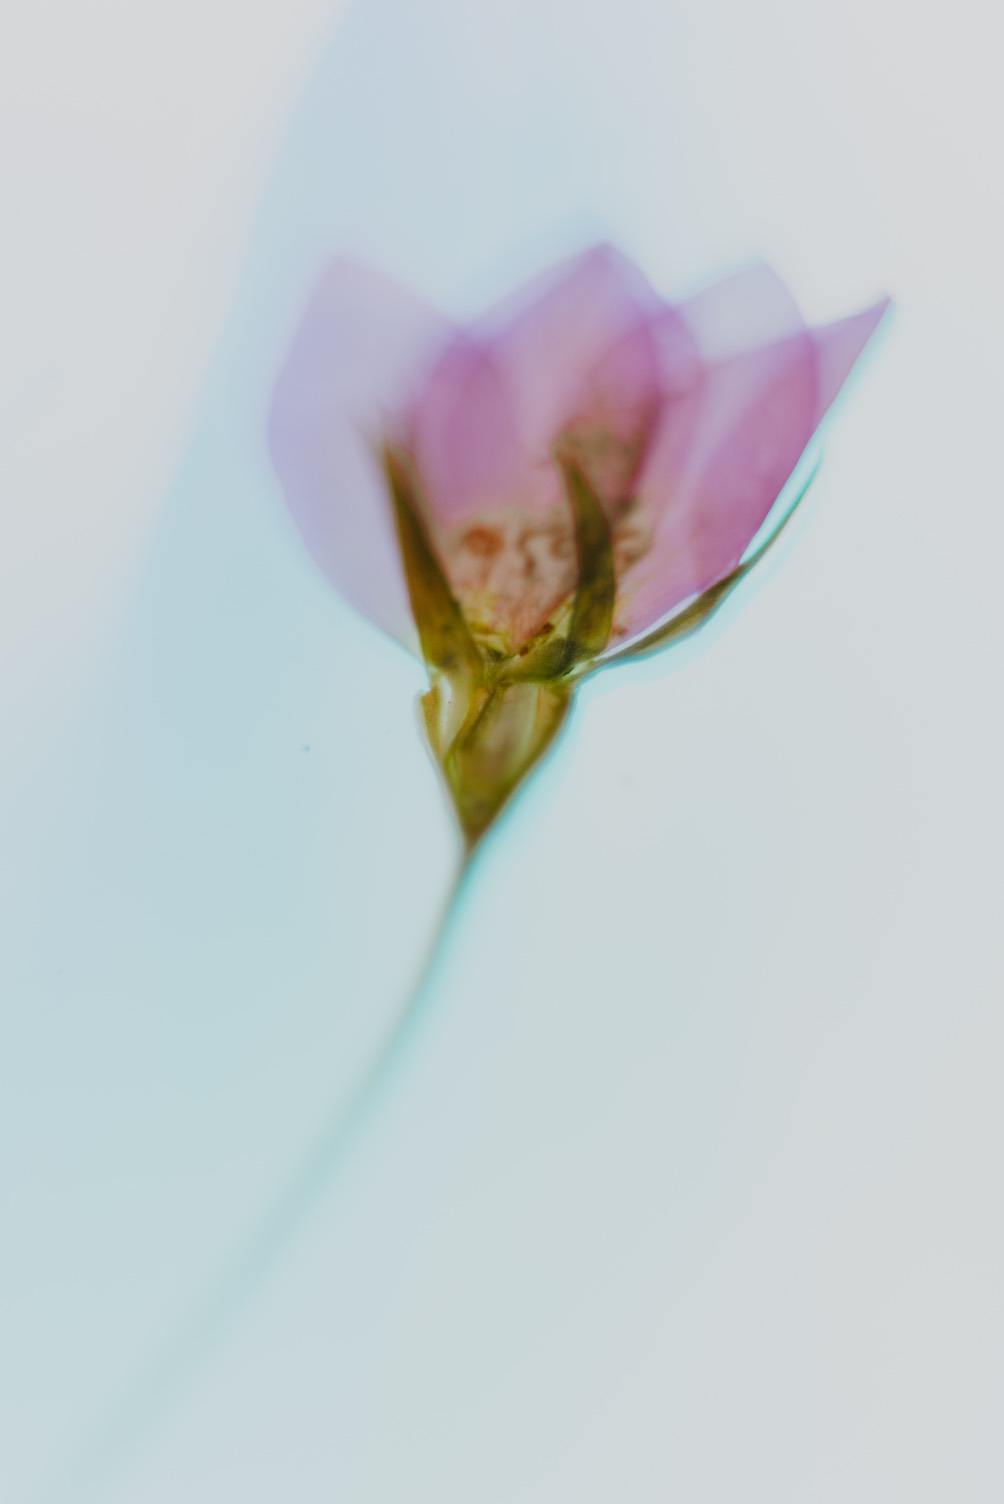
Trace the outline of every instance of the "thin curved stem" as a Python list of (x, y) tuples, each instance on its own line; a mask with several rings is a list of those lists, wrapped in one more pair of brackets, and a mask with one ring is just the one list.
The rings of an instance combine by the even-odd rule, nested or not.
[(108, 1484), (168, 1413), (231, 1331), (293, 1244), (351, 1150), (366, 1119), (377, 1104), (420, 1021), (472, 863), (473, 849), (466, 848), (445, 896), (414, 981), (373, 1059), (313, 1142), (237, 1252), (216, 1279), (207, 1294), (146, 1373), (139, 1378), (114, 1420), (95, 1438), (60, 1486), (44, 1495), (55, 1502), (79, 1488), (82, 1480), (92, 1487)]

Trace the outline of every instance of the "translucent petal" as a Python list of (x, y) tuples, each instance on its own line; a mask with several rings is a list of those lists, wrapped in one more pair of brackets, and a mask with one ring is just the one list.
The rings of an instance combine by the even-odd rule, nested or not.
[[(622, 580), (614, 631), (622, 642), (654, 626), (678, 605), (712, 586), (734, 569), (767, 516), (814, 433), (889, 305), (887, 299), (844, 320), (726, 356), (708, 366), (690, 394), (667, 405), (640, 482), (641, 503), (655, 524), (649, 551)], [(798, 311), (764, 268), (747, 272), (747, 280), (716, 305), (713, 318), (706, 302), (695, 320), (693, 304), (681, 307), (689, 327), (705, 350), (727, 350), (729, 325), (725, 309), (746, 307), (748, 291), (759, 284), (765, 295), (764, 328), (787, 322), (798, 332)], [(740, 336), (745, 339), (755, 328), (748, 320)]]
[(270, 449), (290, 512), (316, 561), (342, 596), (383, 629), (413, 647), (415, 639), (380, 459), (381, 444), (431, 354), (450, 334), (450, 325), (421, 299), (374, 270), (338, 259), (325, 272), (307, 305), (276, 384), (269, 417)]
[(622, 639), (648, 628), (687, 598), (706, 589), (735, 566), (773, 505), (808, 442), (815, 427), (818, 407), (815, 348), (809, 335), (798, 335), (773, 345), (736, 355), (709, 368), (692, 394), (671, 408), (640, 481), (640, 492), (646, 508), (656, 520), (650, 548), (624, 580), (615, 625)]

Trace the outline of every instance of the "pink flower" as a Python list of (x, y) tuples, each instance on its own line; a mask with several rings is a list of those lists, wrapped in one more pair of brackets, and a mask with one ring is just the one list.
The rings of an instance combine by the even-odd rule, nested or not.
[(609, 246), (598, 246), (547, 272), (470, 326), (460, 328), (373, 270), (337, 260), (312, 297), (276, 386), (270, 423), (272, 451), (289, 507), (311, 551), (338, 590), (365, 615), (410, 646), (418, 639), (434, 680), (425, 702), (427, 726), (470, 842), (477, 838), (552, 737), (566, 710), (572, 681), (593, 666), (699, 626), (745, 569), (740, 563), (881, 317), (887, 301), (819, 329), (806, 327), (784, 285), (764, 265), (753, 266), (674, 306), (660, 299), (636, 267)]

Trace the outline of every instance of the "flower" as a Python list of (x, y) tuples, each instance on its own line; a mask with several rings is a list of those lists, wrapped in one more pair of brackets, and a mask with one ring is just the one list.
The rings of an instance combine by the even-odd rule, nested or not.
[(422, 702), (428, 740), (446, 778), (468, 846), (473, 845), (553, 739), (567, 712), (575, 681), (599, 665), (657, 647), (699, 627), (765, 550), (744, 557), (886, 309), (887, 300), (823, 327), (806, 327), (790, 294), (769, 267), (753, 265), (674, 306), (661, 299), (635, 266), (611, 247), (601, 244), (548, 271), (468, 327), (458, 326), (378, 272), (340, 259), (330, 266), (309, 303), (277, 382), (270, 417), (271, 453), (291, 512), (312, 554), (341, 594), (378, 625), (424, 655), (432, 683)]

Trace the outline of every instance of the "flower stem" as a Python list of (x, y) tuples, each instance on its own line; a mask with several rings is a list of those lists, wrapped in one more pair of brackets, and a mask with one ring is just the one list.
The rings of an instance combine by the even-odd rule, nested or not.
[(245, 1241), (145, 1373), (139, 1375), (111, 1421), (103, 1427), (45, 1498), (53, 1502), (76, 1495), (73, 1491), (85, 1482), (92, 1487), (107, 1486), (166, 1418), (270, 1278), (317, 1207), (351, 1149), (367, 1116), (377, 1105), (420, 1022), (471, 867), (475, 848), (467, 845), (442, 902), (413, 983), (368, 1067), (333, 1114), (277, 1193)]

